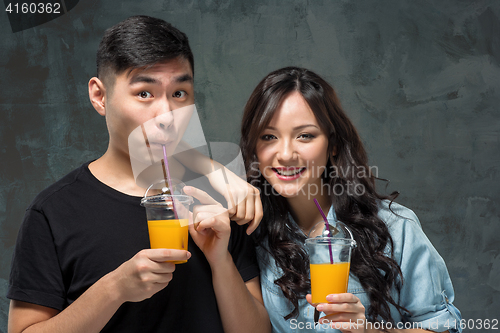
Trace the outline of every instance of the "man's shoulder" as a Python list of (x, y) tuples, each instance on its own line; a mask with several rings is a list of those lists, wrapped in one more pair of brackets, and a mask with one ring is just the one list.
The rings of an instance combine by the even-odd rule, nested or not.
[(40, 192), (34, 199), (28, 208), (29, 209), (42, 210), (42, 208), (47, 201), (60, 198), (66, 196), (68, 191), (72, 191), (70, 190), (81, 177), (85, 172), (85, 170), (88, 170), (88, 164), (91, 162), (87, 162), (73, 170), (58, 180), (54, 183), (50, 185)]

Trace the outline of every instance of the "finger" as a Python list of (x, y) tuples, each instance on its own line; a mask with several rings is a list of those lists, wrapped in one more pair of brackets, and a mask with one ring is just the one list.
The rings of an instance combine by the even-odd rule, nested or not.
[(319, 304), (317, 303), (312, 303), (312, 296), (311, 294), (307, 294), (306, 297), (307, 302), (311, 305), (315, 307)]
[(192, 196), (200, 201), (200, 203), (204, 204), (213, 205), (222, 205), (214, 199), (204, 191), (196, 188), (192, 186), (186, 186), (183, 188), (185, 193)]
[(193, 207), (193, 224), (195, 225), (195, 229), (198, 229), (198, 226), (201, 221), (210, 217), (218, 217), (222, 215), (226, 215), (227, 217), (227, 210), (219, 205), (197, 205)]
[(331, 294), (326, 296), (326, 300), (329, 302), (337, 302), (350, 303), (354, 303), (359, 302), (359, 298), (354, 295), (351, 293), (341, 293), (337, 294)]
[(171, 249), (145, 249), (147, 250), (142, 250), (148, 259), (155, 262), (176, 261), (186, 260), (191, 257), (191, 253), (185, 250)]
[[(235, 221), (240, 225), (247, 224), (245, 223), (253, 222), (256, 215), (256, 208), (261, 207), (260, 196), (260, 192), (254, 187), (247, 183), (244, 200), (242, 200), (238, 205), (236, 214), (231, 219)], [(259, 218), (257, 221), (257, 226), (260, 221)]]
[(152, 267), (151, 272), (155, 274), (161, 275), (172, 274), (175, 270), (175, 264), (171, 262), (164, 262), (160, 263), (156, 263), (159, 265), (157, 266)]
[(321, 303), (316, 306), (317, 310), (325, 313), (326, 314), (348, 313), (355, 313), (359, 312), (359, 308), (355, 306), (355, 303)]
[[(171, 281), (173, 277), (173, 273), (162, 273), (150, 272), (150, 274), (146, 274), (142, 277), (142, 281), (147, 283), (158, 284), (167, 284)], [(176, 265), (170, 264), (174, 266)]]
[(230, 186), (227, 183), (226, 189), (226, 193), (225, 191), (224, 197), (227, 203), (228, 211), (230, 217), (232, 217), (236, 214), (237, 210), (237, 204), (236, 206), (237, 201), (237, 197), (236, 196), (231, 190)]
[(191, 225), (189, 225), (189, 232), (194, 241), (195, 240), (199, 237), (199, 234), (203, 234), (202, 232), (197, 230), (197, 229), (199, 226), (199, 222), (196, 223)]
[(260, 197), (260, 192), (257, 190), (254, 201), (254, 216), (252, 220), (250, 222), (248, 226), (246, 231), (248, 235), (249, 235), (254, 232), (259, 225), (263, 217), (263, 208), (262, 203)]
[(215, 219), (214, 215), (206, 212), (200, 212), (196, 214), (196, 216), (194, 225), (194, 229), (199, 232), (201, 232), (206, 229), (210, 228), (210, 224), (212, 220), (216, 220)]
[(232, 218), (233, 221), (237, 222), (237, 224), (242, 225), (247, 223), (252, 220), (254, 213), (254, 203), (252, 198), (248, 196), (246, 198), (239, 203), (238, 202), (236, 213)]
[(350, 316), (354, 315), (358, 317), (365, 314), (365, 309), (362, 303), (360, 302), (351, 303), (347, 302), (343, 303), (322, 303), (317, 305), (316, 307), (318, 311), (321, 311), (328, 315), (333, 314), (341, 314)]
[(253, 204), (254, 203), (250, 204), (248, 196), (246, 196), (241, 199), (238, 200), (236, 207), (236, 212), (234, 216), (233, 215), (233, 220), (237, 222), (240, 226), (250, 221), (246, 219), (247, 211), (249, 210), (253, 213)]
[[(196, 219), (199, 221), (195, 230), (202, 233), (203, 230), (210, 229), (214, 230), (216, 232), (230, 232), (231, 228), (230, 225), (230, 221), (226, 211), (224, 211), (224, 214), (220, 213), (216, 215), (212, 213), (208, 212), (199, 212)], [(222, 209), (219, 206), (218, 209)]]
[(199, 228), (202, 229), (211, 229), (218, 233), (225, 232), (230, 232), (231, 228), (229, 224), (229, 218), (227, 222), (223, 220), (215, 217), (211, 217), (200, 222)]

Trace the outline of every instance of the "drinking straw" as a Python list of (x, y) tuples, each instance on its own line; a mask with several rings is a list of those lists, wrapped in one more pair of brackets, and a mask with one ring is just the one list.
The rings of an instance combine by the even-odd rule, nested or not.
[[(164, 159), (163, 160), (164, 163), (162, 163), (163, 168), (164, 176), (166, 175), (165, 181), (170, 191), (170, 194), (173, 195), (171, 179), (169, 170), (169, 166), (167, 157), (166, 148), (164, 144), (162, 144), (163, 152)], [(173, 196), (172, 197), (172, 202), (175, 219), (177, 220), (178, 218), (175, 207)]]
[[(327, 226), (329, 233), (330, 237), (332, 234), (332, 232), (329, 224), (326, 217), (317, 200), (314, 198), (313, 200), (315, 203), (323, 219)], [(331, 242), (329, 237), (328, 241), (328, 245), (330, 258), (330, 263), (333, 264), (333, 260), (332, 247)]]

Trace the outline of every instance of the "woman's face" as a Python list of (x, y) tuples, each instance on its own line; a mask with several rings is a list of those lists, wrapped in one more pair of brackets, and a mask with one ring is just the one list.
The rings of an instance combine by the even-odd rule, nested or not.
[(260, 171), (266, 179), (281, 196), (288, 198), (295, 197), (300, 195), (315, 196), (321, 193), (321, 178), (327, 163), (328, 153), (328, 137), (321, 129), (312, 110), (299, 92), (295, 91), (286, 97), (275, 113), (269, 124), (259, 136), (257, 143), (256, 150)]

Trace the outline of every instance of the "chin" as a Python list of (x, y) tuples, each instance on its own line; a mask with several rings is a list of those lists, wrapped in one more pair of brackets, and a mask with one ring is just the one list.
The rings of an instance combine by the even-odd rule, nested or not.
[(302, 188), (298, 188), (294, 186), (293, 188), (286, 186), (277, 185), (273, 185), (273, 187), (274, 191), (280, 195), (285, 198), (293, 198), (298, 196), (303, 193)]

